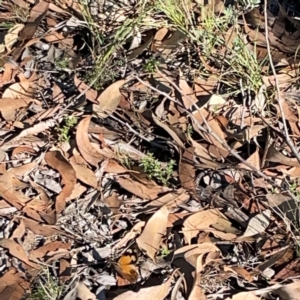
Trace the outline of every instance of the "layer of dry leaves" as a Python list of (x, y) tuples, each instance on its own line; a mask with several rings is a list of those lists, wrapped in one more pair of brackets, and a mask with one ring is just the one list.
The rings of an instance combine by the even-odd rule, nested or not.
[[(269, 44), (265, 39), (264, 17), (256, 9), (249, 13), (253, 21), (249, 23), (241, 18), (239, 29), (243, 34), (250, 51), (257, 51), (258, 58), (264, 58), (271, 48), (277, 75), (268, 68), (263, 69), (263, 84), (259, 91), (241, 92), (236, 98), (219, 93), (223, 69), (212, 60), (206, 60), (199, 49), (197, 60), (202, 62), (210, 76), (202, 77), (195, 73), (190, 78), (183, 76), (184, 66), (170, 70), (167, 59), (176, 59), (176, 51), (191, 47), (181, 32), (164, 28), (145, 29), (141, 43), (127, 54), (131, 61), (148, 50), (159, 56), (160, 65), (153, 74), (127, 73), (106, 86), (100, 93), (88, 86), (78, 74), (87, 59), (76, 42), (76, 30), (65, 34), (64, 27), (80, 27), (73, 17), (83, 20), (80, 4), (65, 0), (51, 2), (15, 0), (1, 3), (0, 19), (6, 21), (16, 8), (28, 10), (28, 19), (4, 34), (0, 78), (1, 143), (0, 148), (0, 299), (29, 299), (38, 279), (46, 268), (65, 290), (59, 299), (131, 299), (233, 299), (237, 300), (276, 299), (300, 299), (299, 264), (299, 216), (298, 205), (300, 165), (297, 154), (300, 135), (298, 94), (299, 70), (298, 51), (299, 39), (298, 21), (294, 20), (296, 31), (291, 35), (282, 24), (290, 17), (282, 11), (278, 16), (268, 16)], [(150, 179), (140, 166), (140, 161), (151, 151), (165, 169), (171, 158), (177, 162), (168, 186), (164, 186), (154, 178)], [(70, 141), (59, 142), (57, 129), (67, 116), (75, 116), (79, 123), (70, 131)], [(71, 63), (63, 76), (50, 68), (41, 70), (42, 66), (54, 66), (55, 53), (64, 53)], [(121, 25), (128, 10), (119, 10), (118, 20)], [(230, 27), (226, 39), (229, 49), (233, 31)], [(217, 1), (216, 13), (222, 13), (222, 1)], [(215, 54), (226, 53), (226, 49), (218, 48)], [(110, 30), (106, 22), (101, 30)]]

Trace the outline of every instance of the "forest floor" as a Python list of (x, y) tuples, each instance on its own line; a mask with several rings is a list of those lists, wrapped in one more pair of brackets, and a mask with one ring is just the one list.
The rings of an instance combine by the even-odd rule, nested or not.
[(33, 300), (156, 299), (216, 300), (300, 299), (300, 222), (299, 218), (300, 176), (300, 109), (299, 84), (300, 6), (297, 2), (274, 0), (263, 3), (257, 0), (222, 1), (186, 0), (124, 0), (120, 1), (58, 0), (1, 0), (0, 8), (0, 299), (11, 300), (27, 299)]

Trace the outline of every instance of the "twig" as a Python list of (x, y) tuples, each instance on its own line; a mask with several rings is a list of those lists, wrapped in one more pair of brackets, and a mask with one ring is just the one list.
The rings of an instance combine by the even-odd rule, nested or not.
[(286, 142), (299, 162), (300, 164), (300, 158), (299, 154), (294, 145), (289, 135), (285, 117), (282, 105), (282, 100), (280, 96), (280, 92), (278, 79), (275, 68), (273, 62), (272, 57), (269, 40), (267, 17), (267, 0), (265, 0), (264, 5), (264, 13), (265, 33), (266, 40), (268, 55), (269, 59), (271, 68), (273, 73), (275, 84), (278, 102), (281, 116), (284, 129), (285, 137)]

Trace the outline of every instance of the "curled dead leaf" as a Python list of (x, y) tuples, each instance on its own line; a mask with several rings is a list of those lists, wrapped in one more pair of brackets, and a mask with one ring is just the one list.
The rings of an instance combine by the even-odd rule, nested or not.
[(46, 161), (49, 165), (60, 173), (62, 177), (62, 181), (64, 185), (62, 190), (60, 194), (56, 197), (56, 201), (55, 205), (57, 214), (59, 214), (64, 210), (66, 203), (66, 199), (71, 195), (75, 185), (76, 181), (76, 174), (73, 168), (69, 162), (63, 157), (60, 151), (52, 151), (47, 153), (46, 152), (45, 159)]
[(119, 104), (122, 96), (120, 89), (124, 84), (126, 80), (121, 80), (117, 81), (112, 84), (107, 88), (102, 93), (97, 99), (98, 104), (94, 104), (93, 106), (93, 110), (96, 116), (100, 118), (105, 118), (107, 117), (115, 111)]
[(145, 250), (148, 256), (155, 262), (155, 258), (157, 251), (158, 251), (165, 233), (168, 222), (168, 218), (169, 212), (167, 208), (164, 206), (155, 213), (153, 215), (148, 221), (142, 233), (136, 240), (137, 243), (140, 249)]

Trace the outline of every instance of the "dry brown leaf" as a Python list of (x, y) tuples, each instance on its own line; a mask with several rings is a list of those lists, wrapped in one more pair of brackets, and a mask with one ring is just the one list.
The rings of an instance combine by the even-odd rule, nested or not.
[(193, 106), (195, 104), (199, 101), (198, 100), (195, 95), (195, 93), (191, 87), (188, 84), (184, 78), (182, 72), (180, 71), (179, 77), (180, 75), (179, 84), (179, 88), (180, 88), (182, 93), (181, 95), (184, 107), (188, 110), (190, 110)]
[(300, 167), (300, 165), (297, 159), (298, 158), (293, 158), (287, 157), (278, 151), (276, 150), (274, 145), (271, 145), (268, 150), (267, 157), (266, 155), (266, 160), (273, 162), (281, 163), (282, 164), (293, 167)]
[(174, 49), (178, 47), (178, 44), (186, 38), (186, 34), (184, 33), (180, 30), (177, 30), (173, 32), (170, 38), (164, 40), (160, 43), (158, 43), (155, 45), (153, 50), (156, 51), (160, 52), (164, 57), (167, 57)]
[(246, 280), (250, 282), (252, 282), (254, 279), (252, 275), (245, 269), (237, 266), (226, 266), (225, 264), (224, 269), (224, 271), (227, 272), (236, 274), (240, 275)]
[(179, 259), (180, 258), (184, 258), (189, 264), (195, 268), (196, 268), (197, 264), (197, 259), (199, 255), (205, 254), (210, 252), (214, 252), (219, 253), (220, 251), (218, 247), (212, 243), (208, 242), (204, 242), (204, 243), (193, 245), (188, 245), (180, 248), (175, 251), (173, 260)]
[(145, 222), (144, 221), (140, 221), (134, 225), (130, 231), (131, 232), (127, 232), (124, 237), (119, 240), (112, 248), (113, 251), (117, 249), (119, 249), (126, 246), (129, 241), (134, 239), (138, 234), (139, 236), (141, 232), (143, 227), (145, 226)]
[(157, 185), (156, 183), (150, 180), (147, 181), (146, 184), (141, 183), (130, 178), (118, 178), (118, 183), (126, 190), (139, 197), (143, 199), (148, 199), (153, 200), (157, 199), (158, 195), (158, 194), (166, 192), (170, 190), (169, 188)]
[(258, 214), (251, 218), (249, 222), (245, 232), (241, 238), (245, 237), (249, 237), (254, 236), (263, 232), (265, 232), (266, 229), (269, 225), (270, 221), (271, 211), (270, 210), (266, 210), (259, 214)]
[(83, 91), (86, 98), (86, 99), (96, 104), (98, 104), (97, 97), (98, 99), (98, 92), (91, 88), (83, 82), (76, 76), (74, 78), (75, 87), (76, 86), (81, 94)]
[(15, 191), (11, 189), (12, 190), (8, 190), (7, 185), (1, 184), (0, 185), (0, 189), (1, 197), (7, 202), (14, 207), (20, 210), (21, 210), (24, 205), (24, 204), (22, 200), (23, 199), (19, 199), (18, 195), (16, 195)]
[(96, 167), (98, 166), (99, 162), (103, 161), (105, 158), (106, 152), (99, 148), (96, 148), (96, 145), (92, 144), (89, 139), (88, 134), (88, 130), (91, 118), (92, 117), (87, 117), (83, 119), (80, 122), (77, 127), (76, 138), (77, 145), (80, 152), (82, 156), (87, 162)]
[(162, 27), (164, 28), (159, 29), (156, 33), (154, 37), (154, 40), (157, 41), (162, 41), (166, 36), (168, 32), (168, 29), (166, 27)]
[(34, 35), (40, 23), (46, 14), (48, 10), (49, 4), (48, 2), (41, 0), (30, 10), (30, 14), (24, 28), (21, 33), (20, 38), (23, 42), (33, 38)]
[(203, 289), (200, 285), (202, 275), (201, 272), (203, 268), (202, 264), (203, 254), (198, 256), (196, 264), (196, 273), (193, 287), (188, 299), (189, 300), (207, 300), (207, 298), (204, 293)]
[(75, 185), (76, 181), (76, 174), (73, 168), (69, 162), (64, 158), (60, 152), (61, 151), (52, 151), (47, 153), (46, 152), (45, 159), (46, 161), (49, 166), (56, 170), (61, 174), (63, 186), (61, 193), (56, 197), (56, 201), (55, 205), (57, 214), (59, 214), (64, 210), (66, 203), (66, 198), (67, 198), (71, 195)]
[(57, 235), (61, 235), (61, 233), (57, 227), (48, 225), (42, 225), (38, 222), (34, 220), (32, 220), (25, 218), (27, 219), (23, 219), (25, 227), (29, 229), (34, 233), (43, 236), (48, 237)]
[(16, 156), (20, 153), (24, 153), (35, 154), (36, 151), (32, 147), (28, 146), (19, 146), (15, 148), (14, 148), (12, 152), (11, 157), (12, 159), (16, 158)]
[(276, 295), (280, 296), (282, 300), (298, 300), (300, 297), (300, 282), (298, 281), (299, 282), (294, 282), (290, 284), (288, 284), (272, 292)]
[(2, 247), (8, 250), (11, 255), (17, 258), (23, 262), (27, 265), (35, 269), (40, 269), (41, 267), (41, 266), (34, 263), (30, 262), (26, 253), (22, 247), (11, 239), (3, 238), (4, 239), (0, 239), (0, 247)]
[(193, 194), (195, 194), (195, 186), (194, 182), (196, 174), (196, 172), (194, 166), (194, 149), (195, 148), (191, 147), (187, 149), (186, 149), (183, 154), (179, 164), (179, 178), (181, 182), (182, 187), (184, 188)]
[(23, 297), (26, 291), (29, 287), (29, 283), (24, 280), (24, 278), (22, 278), (20, 273), (18, 272), (13, 268), (11, 268), (1, 277), (0, 278), (0, 298), (4, 300), (19, 300), (24, 299)]
[(66, 202), (68, 202), (75, 199), (79, 198), (85, 191), (86, 193), (87, 187), (84, 186), (79, 183), (76, 183), (74, 186), (74, 188), (70, 196), (66, 198)]
[(76, 288), (77, 293), (76, 295), (77, 297), (75, 298), (79, 298), (81, 300), (97, 300), (97, 298), (94, 293), (91, 292), (83, 282), (79, 282)]
[(287, 263), (287, 260), (283, 257), (282, 257), (284, 260), (283, 265), (284, 263), (284, 268), (279, 271), (279, 272), (275, 274), (274, 279), (275, 280), (279, 280), (290, 279), (290, 278), (298, 276), (300, 268), (300, 263), (299, 259), (294, 260), (289, 263)]
[(90, 186), (96, 189), (98, 186), (98, 182), (95, 173), (91, 170), (87, 168), (88, 167), (76, 163), (74, 158), (73, 156), (70, 160), (70, 163), (75, 171), (77, 179)]
[(213, 169), (219, 167), (219, 164), (213, 161), (213, 159), (210, 155), (207, 149), (203, 146), (195, 141), (189, 136), (189, 139), (192, 144), (192, 145), (194, 148), (195, 153), (202, 163)]
[(202, 229), (206, 229), (217, 222), (220, 216), (220, 213), (218, 209), (208, 209), (210, 210), (206, 210), (195, 213), (187, 218), (184, 222), (182, 231), (186, 239), (187, 243), (191, 244), (191, 242), (192, 238), (196, 237)]
[(127, 81), (123, 80), (119, 80), (110, 85), (109, 87), (105, 89), (97, 99), (98, 104), (94, 104), (93, 106), (93, 110), (97, 117), (101, 118), (105, 118), (112, 114), (115, 111), (119, 104), (122, 96), (120, 89), (124, 84)]
[[(12, 104), (7, 103), (9, 108), (10, 105), (12, 105), (13, 109), (19, 105), (21, 105), (18, 107), (27, 106), (30, 101), (34, 95), (34, 89), (32, 88), (32, 84), (28, 82), (22, 82), (18, 83), (15, 83), (11, 85), (6, 89), (2, 95), (2, 98), (19, 99), (26, 99), (27, 101), (26, 105), (23, 104), (19, 101), (17, 104), (11, 103)], [(9, 101), (8, 99), (4, 99), (4, 101)], [(3, 105), (7, 104), (5, 103), (7, 102), (3, 102)]]
[[(246, 161), (259, 170), (260, 170), (261, 166), (260, 159), (260, 157), (258, 149), (257, 149), (254, 153), (247, 158)], [(252, 169), (243, 163), (239, 163), (238, 166), (241, 168), (245, 169), (252, 170)]]
[(28, 173), (36, 168), (38, 164), (38, 162), (33, 162), (26, 164), (13, 168), (8, 171), (8, 173), (18, 177), (22, 177), (27, 173)]
[(181, 188), (176, 191), (168, 193), (165, 195), (153, 201), (146, 205), (146, 207), (161, 207), (165, 205), (169, 208), (173, 208), (178, 207), (183, 204), (187, 202), (190, 198), (190, 197), (186, 192), (184, 189)]
[(226, 156), (230, 153), (229, 152), (222, 144), (208, 133), (207, 133), (200, 131), (197, 124), (202, 125), (204, 122), (204, 118), (212, 131), (220, 137), (223, 141), (225, 144), (225, 135), (223, 131), (220, 126), (219, 122), (210, 116), (209, 112), (204, 108), (202, 106), (202, 108), (193, 112), (193, 115), (195, 119), (196, 120), (192, 119), (192, 121), (193, 129), (199, 133), (201, 135), (202, 135), (205, 140), (216, 147), (221, 151), (222, 151), (222, 156)]
[(119, 209), (122, 203), (122, 201), (118, 199), (118, 194), (114, 192), (111, 195), (103, 199), (103, 201), (111, 210), (115, 214), (119, 212)]
[(11, 51), (13, 46), (17, 41), (18, 40), (18, 36), (20, 32), (24, 27), (24, 24), (16, 24), (11, 28), (10, 28), (4, 38), (4, 41), (7, 51)]
[(225, 300), (260, 300), (261, 298), (257, 296), (256, 296), (254, 292), (241, 292), (237, 294), (236, 295), (225, 298)]
[(104, 171), (108, 173), (112, 173), (119, 174), (127, 173), (128, 171), (125, 167), (121, 166), (117, 161), (111, 159), (110, 158), (104, 168)]
[(54, 242), (50, 242), (36, 249), (31, 251), (29, 254), (29, 258), (32, 259), (38, 259), (43, 257), (49, 252), (55, 251), (59, 249), (70, 249), (71, 245), (70, 243), (64, 243), (60, 241), (52, 241)]
[(139, 299), (148, 300), (154, 300), (152, 299), (158, 300), (162, 300), (166, 299), (167, 295), (169, 294), (173, 276), (171, 276), (168, 280), (163, 283), (159, 285), (154, 286), (145, 288), (141, 288), (138, 292), (128, 291), (117, 296), (117, 297), (113, 298), (113, 300), (141, 300)]
[(206, 79), (206, 80), (199, 77), (195, 77), (194, 80), (194, 87), (196, 96), (204, 96), (213, 94), (213, 92), (218, 82), (218, 78), (213, 75), (212, 75)]
[(155, 123), (166, 131), (178, 145), (182, 148), (184, 148), (184, 144), (183, 143), (176, 133), (166, 124), (162, 122), (153, 114), (152, 113), (152, 117)]
[(168, 217), (169, 213), (168, 209), (164, 206), (155, 213), (152, 216), (148, 221), (142, 233), (136, 240), (137, 243), (140, 249), (145, 250), (148, 256), (155, 262), (155, 257), (158, 250), (161, 245), (162, 240), (165, 234), (168, 222)]
[(70, 279), (71, 275), (70, 266), (70, 262), (68, 260), (61, 258), (59, 264), (59, 280), (63, 282), (65, 282)]

